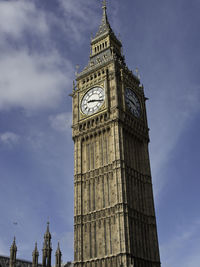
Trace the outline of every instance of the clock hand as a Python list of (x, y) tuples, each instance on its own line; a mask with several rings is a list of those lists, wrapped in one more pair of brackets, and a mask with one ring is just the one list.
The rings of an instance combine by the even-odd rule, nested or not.
[(98, 102), (101, 102), (104, 100), (96, 99), (98, 100), (92, 99), (94, 100), (89, 100), (88, 103), (100, 101)]
[(131, 103), (135, 106), (136, 106), (136, 103), (134, 102), (130, 99), (129, 99)]

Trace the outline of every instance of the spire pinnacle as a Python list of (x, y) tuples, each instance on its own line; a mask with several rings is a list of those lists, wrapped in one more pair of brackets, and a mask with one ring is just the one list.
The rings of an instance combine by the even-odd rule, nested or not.
[(37, 251), (37, 242), (35, 242), (35, 251)]
[(35, 244), (35, 247), (32, 254), (32, 267), (38, 267), (38, 261), (39, 253), (37, 247), (37, 241)]
[(103, 0), (102, 4), (102, 8), (105, 9), (107, 9), (107, 4), (106, 0)]
[(47, 225), (47, 232), (49, 232), (49, 224), (50, 224), (48, 220)]
[(60, 243), (58, 242), (56, 253), (56, 255), (61, 254), (60, 247)]
[(16, 245), (16, 237), (14, 235), (14, 239), (12, 244), (11, 249), (16, 249), (17, 248)]
[(51, 236), (49, 228), (49, 224), (50, 224), (48, 220), (47, 224), (47, 228), (46, 231), (44, 235), (45, 242), (46, 244), (46, 242), (50, 244)]
[(104, 33), (112, 31), (112, 30), (109, 23), (106, 10), (107, 10), (107, 4), (106, 0), (103, 0), (102, 3), (103, 14), (101, 24), (97, 33), (95, 37), (97, 37), (104, 34)]
[(60, 250), (60, 245), (58, 241), (58, 245), (55, 256), (56, 256), (56, 262), (55, 267), (61, 267), (61, 260), (62, 254)]

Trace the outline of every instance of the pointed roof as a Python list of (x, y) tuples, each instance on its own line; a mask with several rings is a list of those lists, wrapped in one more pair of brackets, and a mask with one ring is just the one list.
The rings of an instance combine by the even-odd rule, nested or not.
[(17, 250), (16, 241), (16, 239), (14, 235), (14, 239), (10, 249), (13, 250)]
[(37, 247), (37, 241), (35, 244), (34, 252), (33, 250), (33, 255), (35, 255), (39, 256), (39, 253)]
[(46, 231), (44, 235), (44, 248), (47, 244), (48, 242), (50, 245), (51, 235), (49, 229), (49, 224), (50, 224), (48, 220), (47, 224), (47, 228)]
[(107, 0), (103, 0), (102, 6), (103, 12), (103, 14), (101, 24), (97, 33), (96, 34), (95, 38), (96, 38), (104, 34), (104, 33), (111, 32), (112, 32), (112, 29), (109, 23), (106, 10), (107, 10), (106, 1)]
[(61, 255), (60, 245), (58, 241), (57, 251), (56, 249), (56, 255)]
[(121, 41), (119, 41), (112, 29), (109, 22), (107, 14), (107, 9), (106, 0), (103, 0), (102, 5), (103, 13), (101, 23), (97, 32), (94, 38), (91, 39), (92, 43), (97, 41), (99, 38), (104, 37), (104, 35), (108, 34), (111, 35), (121, 46)]

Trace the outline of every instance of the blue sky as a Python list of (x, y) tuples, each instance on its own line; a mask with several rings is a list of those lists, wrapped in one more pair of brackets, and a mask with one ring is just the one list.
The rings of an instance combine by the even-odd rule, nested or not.
[[(78, 63), (82, 68), (87, 64), (89, 56), (89, 46), (91, 33), (95, 33), (101, 20), (101, 0), (96, 0), (0, 0), (0, 175), (1, 179), (0, 194), (0, 254), (9, 256), (9, 249), (14, 235), (16, 235), (18, 250), (18, 257), (30, 260), (35, 241), (37, 241), (40, 252), (40, 261), (43, 236), (49, 217), (54, 255), (58, 239), (62, 250), (64, 262), (73, 259), (73, 143), (71, 137), (71, 98), (68, 96), (72, 89), (72, 81), (75, 77), (75, 67)], [(199, 31), (200, 23), (200, 0), (170, 0), (166, 1), (154, 0), (109, 0), (108, 5), (108, 13), (110, 22), (116, 34), (120, 34), (127, 64), (133, 71), (137, 66), (149, 100), (147, 105), (151, 140), (150, 153), (162, 267), (198, 267), (200, 260), (200, 211), (199, 207), (200, 197), (199, 193), (200, 183), (199, 179), (200, 147), (199, 135), (200, 125), (200, 55), (199, 51), (200, 43)], [(12, 223), (17, 222), (17, 226)]]

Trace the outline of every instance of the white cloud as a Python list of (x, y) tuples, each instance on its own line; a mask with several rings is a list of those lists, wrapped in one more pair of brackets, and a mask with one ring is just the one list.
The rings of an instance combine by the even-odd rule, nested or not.
[(66, 132), (66, 131), (70, 129), (71, 132), (72, 118), (72, 114), (71, 112), (67, 112), (65, 113), (61, 113), (53, 116), (53, 115), (49, 117), (49, 120), (52, 127), (58, 131)]
[[(83, 1), (77, 0), (69, 1), (59, 0), (58, 2), (65, 19), (57, 17), (52, 13), (37, 8), (34, 2), (22, 0), (18, 1), (11, 0), (0, 2), (0, 74), (0, 110), (11, 109), (16, 107), (20, 107), (29, 110), (35, 110), (42, 108), (56, 107), (63, 95), (64, 91), (71, 79), (73, 67), (67, 58), (63, 59), (52, 42), (51, 29), (52, 25), (59, 27), (61, 32), (65, 32), (66, 40), (73, 42), (78, 40), (81, 41), (83, 34), (88, 27), (92, 29), (100, 22), (96, 15), (95, 6), (90, 0)], [(30, 48), (28, 44), (25, 40), (26, 32), (33, 37), (35, 33), (40, 41), (39, 45), (33, 46)], [(51, 47), (50, 50), (40, 51), (39, 47)], [(20, 49), (15, 45), (15, 42), (21, 42)], [(10, 42), (7, 36), (11, 37), (13, 41)]]
[[(26, 109), (35, 109), (55, 106), (61, 98), (65, 88), (69, 81), (71, 67), (69, 62), (63, 63), (59, 55), (55, 52), (50, 55), (29, 54), (25, 51), (11, 51), (10, 54), (0, 56), (1, 59), (0, 64), (0, 109), (8, 109), (14, 107), (22, 107)], [(68, 75), (64, 74), (64, 70), (59, 69), (59, 64), (65, 64), (65, 71), (68, 71)]]
[(18, 143), (19, 139), (19, 136), (16, 134), (12, 132), (6, 132), (1, 134), (0, 135), (0, 142), (7, 145), (11, 146), (17, 143)]
[[(38, 9), (34, 2), (26, 1), (13, 1), (0, 1), (0, 74), (0, 110), (4, 109), (8, 110), (16, 107), (20, 107), (29, 110), (43, 108), (55, 107), (59, 103), (68, 84), (71, 79), (71, 72), (72, 68), (69, 60), (62, 57), (53, 46), (50, 33), (51, 24), (47, 15), (44, 11)], [(26, 32), (35, 39), (38, 38), (38, 46), (36, 45), (29, 47), (29, 42), (26, 41)], [(21, 43), (20, 48), (16, 45), (18, 41)], [(42, 45), (46, 49), (41, 50)], [(12, 43), (7, 36), (11, 37)], [(33, 37), (36, 33), (37, 37)]]
[(40, 10), (36, 9), (35, 5), (31, 1), (27, 1), (23, 0), (17, 1), (12, 0), (10, 1), (1, 1), (0, 4), (0, 34), (8, 34), (15, 38), (17, 37), (21, 37), (21, 36), (24, 32), (24, 30), (28, 30), (32, 32), (35, 32), (44, 33), (48, 32), (48, 28), (44, 15)]

